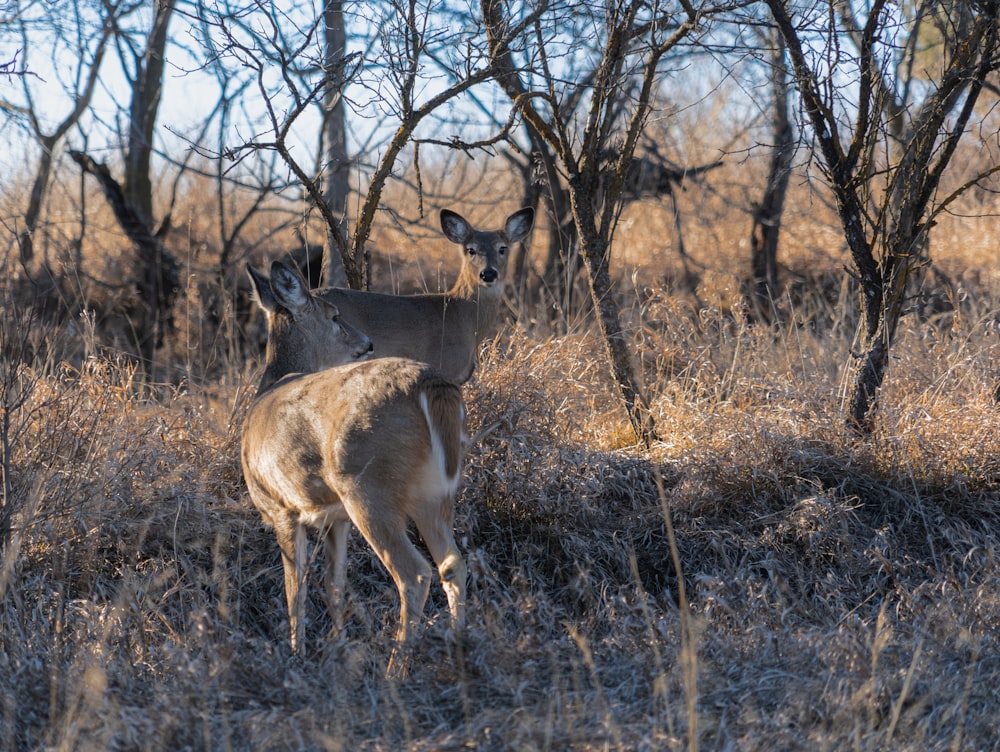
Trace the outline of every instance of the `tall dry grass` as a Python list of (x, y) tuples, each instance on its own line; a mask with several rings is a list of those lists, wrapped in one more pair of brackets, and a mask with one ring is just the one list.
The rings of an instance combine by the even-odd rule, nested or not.
[(971, 240), (959, 221), (942, 223), (937, 242), (964, 241), (941, 261), (960, 288), (952, 310), (924, 308), (905, 319), (873, 437), (862, 440), (845, 431), (842, 404), (855, 322), (851, 291), (839, 270), (842, 251), (816, 205), (787, 234), (783, 324), (765, 328), (746, 317), (740, 304), (739, 227), (710, 194), (685, 198), (704, 207), (685, 225), (695, 288), (669, 250), (666, 207), (646, 206), (645, 221), (622, 225), (621, 241), (643, 266), (633, 277), (618, 268), (626, 320), (662, 440), (647, 451), (634, 446), (588, 316), (581, 311), (557, 337), (539, 312), (526, 311), (484, 351), (479, 374), (465, 389), (472, 427), (501, 422), (469, 455), (456, 528), (469, 565), (469, 628), (460, 643), (447, 640), (444, 595), (435, 588), (409, 678), (395, 683), (383, 677), (397, 610), (392, 582), (357, 535), (349, 559), (350, 618), (343, 633), (332, 636), (318, 588), (311, 588), (307, 654), (290, 655), (278, 547), (247, 501), (238, 462), (238, 431), (253, 379), (236, 325), (210, 329), (194, 295), (175, 343), (171, 385), (147, 382), (84, 318), (73, 331), (10, 313), (21, 308), (7, 297), (0, 385), (5, 503), (13, 522), (0, 571), (0, 747), (5, 749), (682, 750), (995, 749), (1000, 730), (1000, 565), (1000, 417), (993, 393), (997, 356), (997, 268), (963, 258), (993, 244), (992, 230)]

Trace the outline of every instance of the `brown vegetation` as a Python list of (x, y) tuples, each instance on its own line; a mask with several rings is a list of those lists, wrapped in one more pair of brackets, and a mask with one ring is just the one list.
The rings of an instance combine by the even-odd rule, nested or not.
[[(502, 421), (470, 454), (455, 526), (469, 569), (466, 639), (455, 648), (440, 615), (426, 627), (405, 682), (384, 679), (398, 605), (392, 582), (358, 535), (351, 542), (347, 628), (333, 639), (318, 587), (307, 605), (310, 653), (296, 658), (289, 651), (279, 550), (249, 503), (239, 469), (238, 438), (257, 351), (236, 321), (237, 298), (215, 284), (210, 236), (192, 231), (178, 249), (184, 287), (175, 339), (161, 351), (166, 384), (146, 383), (94, 318), (31, 318), (9, 283), (0, 328), (4, 508), (14, 516), (0, 567), (0, 747), (7, 749), (577, 749), (989, 749), (996, 743), (1000, 713), (1000, 538), (1000, 420), (993, 392), (998, 353), (996, 231), (982, 206), (976, 222), (944, 216), (932, 236), (937, 267), (953, 286), (929, 289), (928, 304), (904, 319), (874, 433), (862, 439), (843, 431), (844, 376), (858, 315), (840, 269), (845, 249), (822, 201), (793, 180), (781, 250), (784, 322), (764, 328), (745, 318), (742, 307), (746, 231), (720, 196), (696, 185), (678, 194), (697, 287), (689, 291), (670, 242), (671, 215), (654, 201), (628, 207), (615, 237), (619, 302), (661, 438), (648, 450), (637, 448), (588, 314), (572, 315), (567, 335), (551, 335), (544, 316), (527, 308), (484, 352), (478, 374), (464, 387), (472, 429)], [(440, 290), (453, 262), (446, 242), (438, 241), (441, 266), (409, 258), (395, 229), (373, 235), (383, 253), (374, 273)], [(83, 249), (93, 279), (72, 281), (74, 294), (113, 277), (113, 245)], [(469, 209), (477, 221), (499, 220), (514, 207), (502, 205), (494, 217)], [(447, 612), (435, 588), (428, 615)], [(714, 184), (732, 176), (741, 168), (724, 166)]]

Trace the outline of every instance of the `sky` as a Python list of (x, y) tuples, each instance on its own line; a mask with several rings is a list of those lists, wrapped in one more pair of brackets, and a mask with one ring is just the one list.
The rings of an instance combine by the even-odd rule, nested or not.
[[(52, 133), (62, 119), (73, 110), (73, 92), (81, 90), (99, 26), (83, 12), (79, 16), (84, 34), (71, 34), (53, 24), (49, 8), (54, 1), (66, 10), (78, 1), (84, 9), (91, 0), (58, 0), (44, 1), (0, 0), (0, 11), (19, 12), (25, 32), (22, 36), (0, 25), (0, 60), (17, 59), (19, 69), (28, 69), (25, 75), (0, 78), (0, 101), (7, 104), (3, 129), (11, 148), (0, 150), (0, 183), (6, 183), (37, 160), (37, 147), (23, 111), (30, 107), (38, 116), (43, 133)], [(157, 147), (178, 160), (199, 137), (206, 119), (219, 104), (221, 89), (217, 72), (201, 65), (208, 56), (199, 38), (202, 28), (193, 16), (192, 6), (181, 1), (172, 19), (162, 102), (158, 116)], [(113, 161), (124, 138), (131, 90), (126, 69), (115, 46), (105, 52), (98, 84), (89, 111), (63, 141), (63, 147), (84, 148), (99, 161)], [(372, 46), (381, 20), (363, 3), (358, 3), (349, 23), (355, 25), (348, 51), (363, 52), (371, 66), (366, 84), (348, 89), (353, 127), (348, 129), (351, 153), (387, 138), (396, 127), (392, 112), (386, 112), (381, 96), (392, 78), (378, 69), (377, 60), (387, 52)], [(225, 143), (231, 147), (253, 137), (268, 137), (270, 128), (263, 118), (266, 110), (246, 69), (238, 72), (251, 83), (250, 94), (235, 105)], [(302, 114), (289, 139), (306, 163), (316, 147), (320, 117), (315, 107)], [(291, 28), (308, 29), (306, 20), (313, 11), (307, 3), (278, 2), (267, 6)], [(277, 64), (267, 65), (266, 85), (274, 94), (275, 108), (279, 115), (291, 108), (288, 88), (280, 79)], [(293, 64), (319, 56), (321, 39), (289, 34), (289, 46), (302, 46)], [(431, 62), (416, 94), (421, 102), (434, 95), (443, 85)], [(484, 116), (475, 108), (458, 115), (455, 127), (473, 135), (470, 124)], [(145, 7), (128, 21), (133, 28), (144, 31), (151, 26), (151, 10)], [(218, 130), (201, 142), (207, 153), (219, 151)], [(229, 58), (230, 73), (223, 76), (231, 90), (239, 81)], [(79, 55), (80, 39), (87, 40), (88, 55)], [(435, 125), (435, 135), (448, 136), (441, 121)], [(245, 21), (260, 28), (260, 23), (250, 16)]]

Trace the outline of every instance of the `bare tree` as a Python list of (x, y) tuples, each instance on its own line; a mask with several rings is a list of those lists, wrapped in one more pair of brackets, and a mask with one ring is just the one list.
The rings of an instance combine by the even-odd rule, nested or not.
[[(653, 93), (661, 74), (660, 61), (698, 28), (706, 14), (685, 1), (674, 7), (636, 1), (574, 8), (558, 3), (549, 4), (533, 31), (532, 40), (518, 39), (519, 44), (529, 47), (536, 39), (537, 85), (529, 86), (526, 75), (514, 65), (509, 35), (504, 33), (512, 24), (500, 0), (483, 0), (481, 6), (496, 78), (525, 119), (552, 148), (566, 177), (576, 233), (586, 267), (590, 292), (613, 375), (618, 385), (633, 429), (639, 439), (649, 444), (655, 437), (655, 427), (634, 371), (609, 271), (612, 233), (637, 146), (653, 104)], [(572, 34), (565, 26), (578, 17), (588, 28), (601, 28), (603, 45), (591, 87), (587, 87), (586, 110), (578, 120), (568, 115), (556, 52), (545, 44), (545, 39), (554, 37), (553, 29)]]
[[(542, 271), (537, 285), (518, 293), (523, 303), (526, 296), (549, 307), (549, 324), (564, 328), (578, 303), (578, 286), (584, 266), (581, 256), (568, 188), (559, 161), (550, 144), (528, 122), (523, 125), (528, 143), (507, 157), (522, 176), (524, 203), (538, 209), (542, 203), (549, 218)], [(674, 226), (674, 243), (690, 283), (694, 285), (684, 244), (680, 209), (675, 196), (686, 180), (693, 179), (721, 165), (721, 160), (694, 166), (681, 166), (671, 160), (651, 133), (646, 133), (627, 169), (619, 207), (634, 201), (665, 198), (669, 200)], [(579, 65), (576, 60), (560, 76), (562, 87), (560, 117), (568, 122), (584, 118), (602, 52), (598, 45)], [(534, 65), (524, 57), (527, 50), (522, 49), (515, 62), (515, 52), (511, 50), (511, 64), (529, 74)], [(527, 259), (524, 253), (514, 259), (515, 279), (526, 280)], [(613, 149), (604, 152), (606, 163), (600, 168), (601, 174), (610, 174), (619, 155)], [(594, 203), (602, 206), (604, 189), (602, 183)], [(583, 292), (582, 304), (586, 306), (590, 296)]]
[[(958, 145), (976, 114), (976, 106), (987, 77), (1000, 67), (996, 2), (964, 3), (923, 2), (899, 4), (876, 0), (850, 30), (859, 54), (849, 61), (840, 40), (843, 33), (834, 23), (844, 13), (844, 4), (830, 0), (791, 11), (783, 0), (766, 1), (789, 52), (795, 79), (816, 143), (816, 151), (831, 187), (859, 283), (862, 321), (848, 404), (849, 425), (866, 434), (871, 431), (878, 391), (884, 380), (900, 317), (907, 311), (906, 287), (927, 262), (927, 239), (935, 216), (957, 196), (938, 197), (939, 186)], [(924, 56), (925, 85), (905, 86), (907, 72), (915, 68), (914, 55)], [(934, 26), (935, 51), (921, 48), (920, 36), (926, 25)], [(992, 165), (965, 187), (1000, 168)]]
[[(439, 133), (420, 138), (418, 130), (474, 87), (491, 82), (492, 70), (471, 42), (476, 31), (436, 26), (431, 12), (415, 3), (394, 0), (364, 7), (377, 14), (371, 58), (352, 52), (331, 63), (329, 40), (321, 54), (318, 25), (328, 23), (324, 15), (297, 24), (286, 17), (278, 18), (262, 0), (248, 9), (218, 9), (204, 16), (214, 35), (207, 42), (214, 56), (231, 61), (237, 75), (249, 73), (256, 80), (256, 94), (266, 114), (266, 127), (258, 136), (226, 146), (225, 154), (237, 161), (262, 151), (276, 151), (303, 188), (310, 204), (320, 215), (333, 246), (339, 249), (348, 285), (356, 290), (368, 285), (367, 243), (386, 187), (406, 146), (425, 145), (476, 151), (505, 138), (504, 131), (473, 143), (464, 143), (459, 137), (441, 138)], [(370, 108), (357, 107), (353, 113), (359, 123), (374, 110), (388, 115), (369, 129), (389, 135), (378, 147), (379, 159), (368, 171), (353, 224), (343, 222), (345, 207), (331, 206), (322, 184), (323, 167), (300, 159), (294, 151), (295, 129), (305, 114), (324, 101), (349, 102), (344, 90), (351, 85), (374, 105)], [(536, 17), (531, 13), (506, 32), (510, 36), (522, 33)], [(328, 159), (327, 166), (342, 159), (342, 155)]]
[(179, 266), (173, 254), (164, 246), (153, 227), (153, 192), (150, 174), (154, 135), (161, 97), (170, 19), (177, 0), (158, 0), (154, 3), (151, 27), (146, 33), (126, 29), (116, 23), (115, 38), (131, 92), (124, 160), (124, 179), (122, 184), (115, 180), (109, 168), (85, 153), (77, 151), (70, 154), (83, 170), (96, 178), (120, 225), (135, 248), (137, 260), (135, 282), (139, 292), (139, 309), (132, 312), (136, 343), (146, 373), (152, 375), (155, 349), (163, 343), (164, 336), (173, 328), (173, 305), (180, 286)]
[[(52, 177), (52, 170), (59, 146), (88, 110), (99, 81), (104, 56), (118, 20), (135, 8), (125, 3), (113, 2), (101, 6), (97, 18), (91, 15), (79, 0), (72, 1), (44, 8), (45, 18), (40, 18), (29, 12), (19, 14), (14, 20), (19, 35), (21, 68), (31, 67), (37, 45), (40, 54), (52, 56), (51, 67), (57, 71), (68, 63), (75, 69), (70, 74), (58, 76), (68, 100), (65, 112), (50, 129), (45, 124), (52, 112), (42, 112), (39, 100), (45, 82), (39, 75), (19, 75), (20, 95), (17, 99), (5, 96), (0, 102), (0, 108), (8, 117), (25, 124), (39, 148), (39, 155), (18, 239), (22, 264), (27, 264), (33, 260), (36, 248), (36, 236)], [(45, 91), (51, 98), (51, 83)]]

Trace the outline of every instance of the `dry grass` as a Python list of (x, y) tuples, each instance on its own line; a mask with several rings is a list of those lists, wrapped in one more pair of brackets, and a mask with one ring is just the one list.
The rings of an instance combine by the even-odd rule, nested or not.
[[(679, 273), (636, 225), (625, 235), (659, 270), (622, 286), (628, 324), (662, 440), (647, 452), (634, 446), (587, 318), (581, 315), (559, 338), (527, 324), (511, 328), (485, 351), (479, 375), (466, 387), (473, 427), (502, 421), (470, 454), (456, 528), (470, 567), (468, 631), (458, 645), (446, 639), (444, 594), (434, 590), (410, 677), (398, 683), (383, 679), (396, 609), (394, 586), (371, 552), (354, 536), (349, 577), (351, 617), (343, 634), (332, 636), (317, 587), (311, 589), (307, 654), (290, 656), (278, 549), (246, 499), (238, 462), (238, 427), (251, 377), (229, 335), (175, 344), (183, 387), (144, 386), (127, 360), (85, 341), (71, 365), (59, 363), (56, 330), (27, 320), (10, 320), (0, 331), (4, 362), (0, 388), (16, 531), (0, 567), (0, 743), (4, 749), (683, 750), (995, 749), (1000, 731), (1000, 510), (1000, 413), (992, 396), (998, 351), (996, 268), (972, 272), (960, 252), (941, 260), (965, 289), (958, 312), (906, 319), (873, 437), (858, 441), (842, 427), (843, 373), (854, 329), (849, 290), (836, 283), (839, 248), (822, 247), (819, 233), (798, 227), (788, 237), (809, 237), (815, 246), (787, 256), (789, 322), (773, 329), (754, 325), (741, 314), (733, 248), (711, 247), (712, 233), (738, 233), (692, 221), (688, 240), (701, 284), (692, 294), (678, 286)], [(966, 238), (968, 254), (981, 254), (990, 238)], [(961, 234), (945, 221), (942, 243)]]

